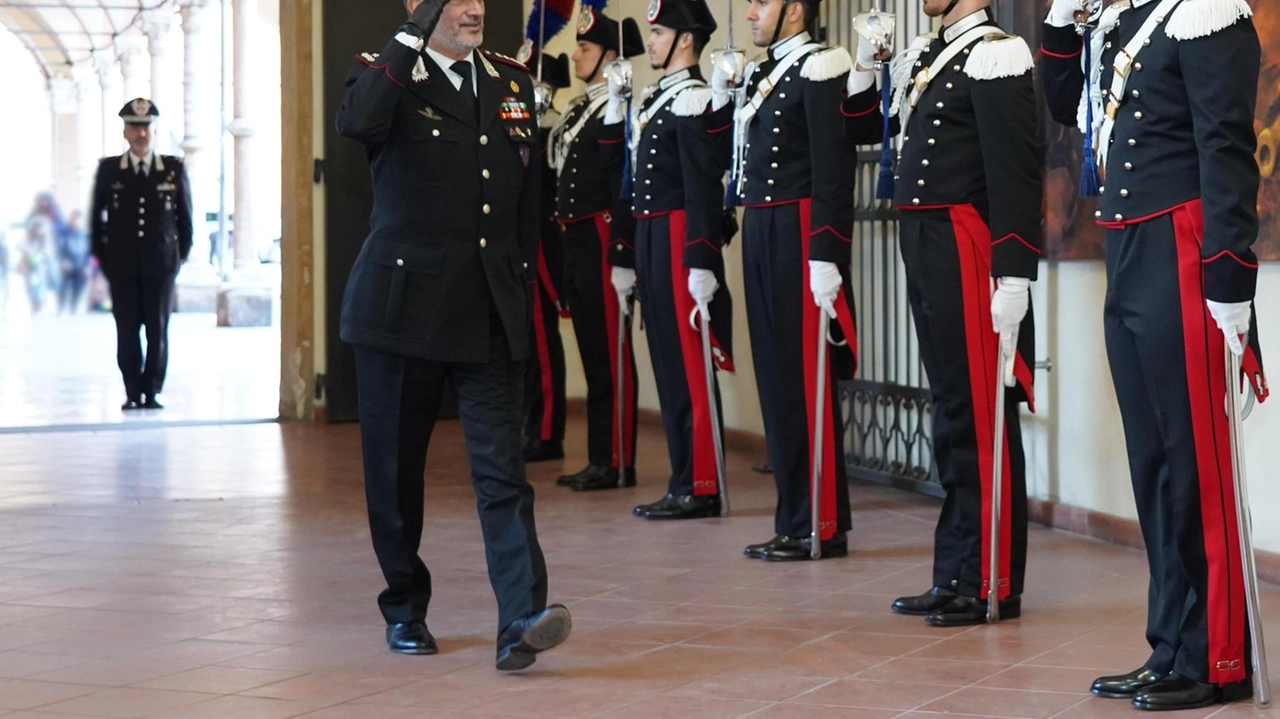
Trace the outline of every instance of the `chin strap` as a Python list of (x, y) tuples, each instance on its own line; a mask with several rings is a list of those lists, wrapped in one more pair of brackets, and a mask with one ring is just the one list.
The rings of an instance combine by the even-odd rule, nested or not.
[[(784, 0), (775, 29), (772, 39), (769, 44), (770, 48), (779, 41), (782, 28), (786, 13), (791, 5), (795, 0)], [(953, 6), (958, 0), (953, 0)]]
[(675, 37), (664, 61), (657, 69), (665, 71), (668, 68), (671, 61), (673, 59), (674, 53), (680, 39), (684, 32), (677, 32)]
[(950, 14), (953, 9), (958, 5), (959, 0), (952, 0), (947, 7), (943, 12), (941, 17), (946, 17), (946, 15)]

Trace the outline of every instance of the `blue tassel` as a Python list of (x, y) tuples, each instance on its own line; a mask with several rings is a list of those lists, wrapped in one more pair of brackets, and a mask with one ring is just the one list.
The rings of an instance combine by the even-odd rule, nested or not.
[(624, 162), (620, 198), (629, 202), (633, 199), (634, 189), (634, 181), (632, 163), (632, 123), (631, 100), (628, 98), (625, 111), (624, 150)]
[(1091, 73), (1091, 39), (1092, 29), (1086, 29), (1084, 35), (1084, 51), (1086, 114), (1086, 129), (1084, 135), (1082, 152), (1083, 158), (1079, 190), (1081, 197), (1098, 197), (1100, 193), (1100, 178), (1095, 154), (1093, 130), (1094, 126), (1093, 98), (1090, 85)]
[(882, 147), (880, 162), (880, 171), (876, 191), (876, 199), (885, 200), (893, 199), (895, 192), (894, 167), (894, 161), (890, 127), (891, 123), (892, 89), (892, 81), (889, 64), (885, 63), (882, 69), (881, 88), (881, 100), (883, 120)]

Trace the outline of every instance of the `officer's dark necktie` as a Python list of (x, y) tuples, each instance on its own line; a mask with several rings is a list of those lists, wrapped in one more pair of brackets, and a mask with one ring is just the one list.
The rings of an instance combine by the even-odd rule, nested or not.
[(472, 64), (467, 61), (457, 61), (451, 65), (452, 71), (459, 75), (462, 80), (459, 90), (460, 94), (472, 109), (473, 115), (478, 117), (478, 102), (472, 80)]

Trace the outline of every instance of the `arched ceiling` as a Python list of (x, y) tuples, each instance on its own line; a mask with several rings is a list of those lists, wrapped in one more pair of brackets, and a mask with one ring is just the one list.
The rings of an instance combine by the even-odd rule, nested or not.
[(73, 66), (91, 63), (93, 51), (114, 48), (117, 37), (132, 29), (134, 33), (141, 33), (143, 11), (172, 4), (172, 0), (0, 0), (0, 25), (14, 33), (35, 58), (47, 79), (60, 72), (70, 71)]

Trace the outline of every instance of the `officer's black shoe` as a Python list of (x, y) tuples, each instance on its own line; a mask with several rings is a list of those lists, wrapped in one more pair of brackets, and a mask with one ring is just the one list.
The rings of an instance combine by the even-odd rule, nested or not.
[(1141, 689), (1154, 684), (1165, 678), (1168, 674), (1161, 674), (1148, 669), (1145, 665), (1126, 674), (1100, 677), (1093, 682), (1091, 692), (1097, 696), (1107, 698), (1131, 698)]
[(635, 468), (627, 467), (621, 474), (617, 468), (602, 468), (600, 473), (576, 481), (571, 485), (574, 492), (599, 491), (636, 486)]
[(604, 472), (609, 468), (602, 466), (589, 464), (587, 467), (575, 473), (559, 477), (556, 481), (557, 486), (571, 486), (577, 482)]
[(563, 441), (545, 441), (537, 439), (526, 439), (523, 450), (525, 463), (531, 463), (564, 459)]
[(776, 547), (792, 541), (791, 538), (785, 535), (776, 535), (772, 539), (764, 543), (748, 545), (744, 550), (744, 555), (751, 558), (762, 558), (766, 552)]
[(122, 404), (121, 409), (124, 411), (133, 411), (142, 409), (143, 405), (140, 397), (130, 397)]
[(148, 395), (146, 402), (142, 405), (144, 409), (155, 410), (164, 409), (164, 406), (157, 400), (155, 395)]
[(394, 653), (414, 655), (429, 655), (438, 653), (437, 644), (424, 622), (417, 621), (409, 623), (396, 623), (388, 625), (386, 632), (386, 638), (390, 651)]
[[(812, 542), (810, 536), (801, 538), (791, 538), (786, 542), (778, 544), (771, 548), (764, 551), (761, 558), (767, 561), (775, 562), (804, 561), (811, 559)], [(823, 559), (846, 557), (848, 554), (847, 537), (845, 533), (838, 533), (832, 539), (821, 542), (821, 554)]]
[(1182, 676), (1175, 672), (1157, 682), (1137, 691), (1132, 700), (1133, 707), (1143, 710), (1154, 711), (1170, 711), (1208, 707), (1220, 703), (1230, 703), (1251, 698), (1253, 694), (1252, 682), (1246, 681), (1220, 686), (1213, 684), (1202, 683)]
[(720, 516), (721, 505), (719, 496), (673, 495), (669, 494), (663, 500), (650, 506), (641, 516), (653, 520), (672, 520), (706, 518)]
[(925, 616), (937, 611), (950, 602), (957, 594), (949, 588), (935, 587), (926, 593), (916, 596), (900, 597), (894, 601), (891, 608), (893, 612), (904, 615)]
[(572, 629), (571, 615), (565, 606), (556, 604), (548, 607), (544, 611), (532, 613), (512, 623), (500, 633), (497, 642), (496, 668), (501, 671), (517, 671), (531, 666), (536, 660), (536, 654), (553, 648), (566, 640)]
[[(979, 598), (956, 595), (946, 604), (924, 617), (927, 625), (939, 627), (953, 627), (978, 625), (987, 623), (987, 601)], [(1000, 616), (1002, 620), (1018, 618), (1021, 614), (1021, 596), (1014, 596), (1000, 602)]]
[(671, 494), (667, 494), (662, 498), (654, 502), (639, 505), (633, 508), (633, 514), (638, 517), (645, 517), (650, 511), (659, 511), (669, 506), (675, 497)]

